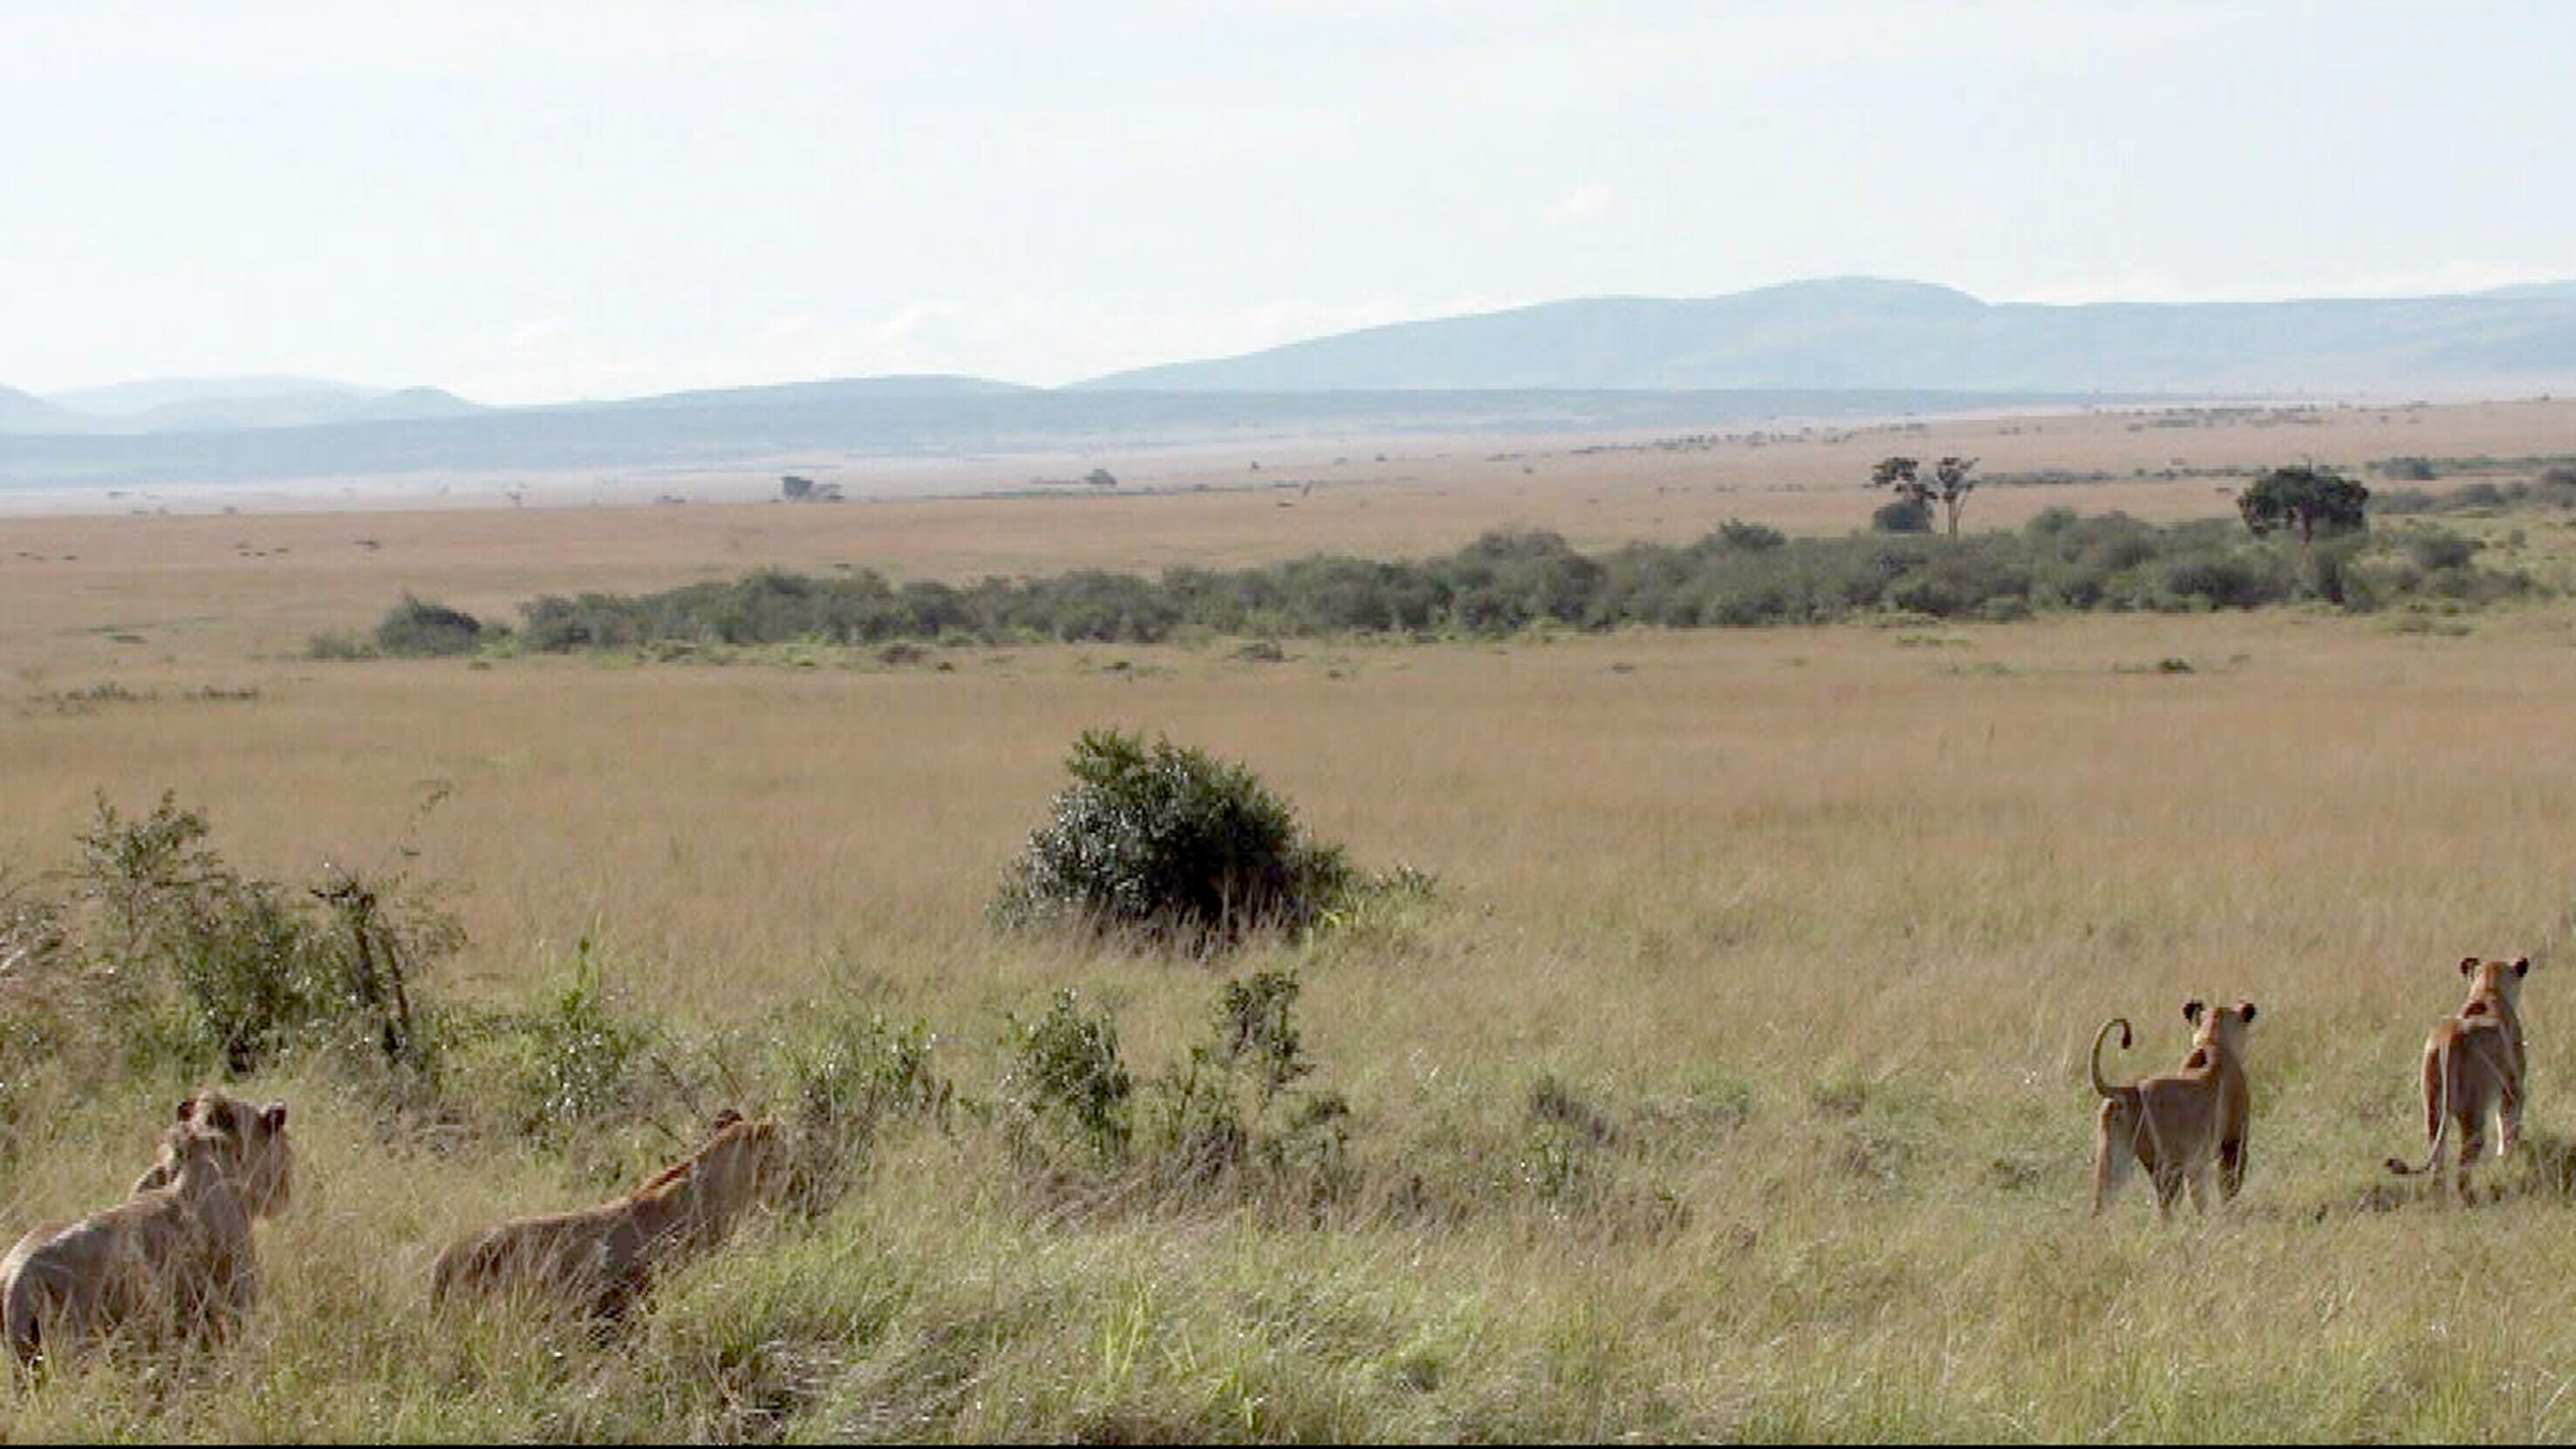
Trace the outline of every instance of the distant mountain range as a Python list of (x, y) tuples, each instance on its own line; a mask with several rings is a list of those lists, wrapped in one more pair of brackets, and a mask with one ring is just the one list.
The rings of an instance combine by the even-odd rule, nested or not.
[(1827, 419), (2045, 404), (2225, 397), (2511, 395), (2576, 386), (2576, 281), (2439, 297), (2246, 303), (1990, 304), (1950, 288), (1909, 282), (1838, 278), (1700, 299), (1596, 298), (1366, 329), (1225, 359), (1166, 364), (1048, 390), (957, 375), (854, 378), (527, 407), (485, 407), (431, 387), (391, 391), (299, 378), (172, 379), (38, 397), (0, 387), (0, 486), (193, 480), (231, 481), (409, 471), (727, 464), (802, 452), (933, 455), (1371, 431), (1564, 431), (1742, 426), (1780, 417)]
[(236, 378), (158, 379), (62, 392), (37, 400), (44, 408), (15, 420), (0, 402), (0, 432), (99, 434), (175, 433), (306, 427), (399, 419), (467, 416), (488, 410), (435, 387), (391, 390), (292, 377), (240, 377)]
[(1488, 314), (1391, 325), (1281, 346), (1231, 359), (1170, 364), (1112, 375), (1081, 385), (1093, 389), (1301, 392), (1341, 389), (1953, 388), (2000, 391), (2279, 394), (2462, 392), (2576, 384), (2576, 283), (2548, 283), (2436, 298), (2228, 303), (1990, 304), (1950, 288), (1907, 282), (1846, 279), (1795, 283), (1706, 299), (1599, 298), (1558, 302)]

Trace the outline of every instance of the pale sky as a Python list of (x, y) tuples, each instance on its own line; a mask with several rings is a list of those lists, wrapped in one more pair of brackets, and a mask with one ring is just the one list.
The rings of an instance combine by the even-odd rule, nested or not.
[(1508, 0), (1113, 0), (867, 4), (689, 0), (0, 1), (0, 383), (39, 392), (158, 376), (285, 373), (385, 386), (434, 385), (504, 404), (894, 372), (957, 372), (1049, 385), (1149, 363), (1232, 354), (1355, 326), (1589, 295), (1707, 296), (1808, 277), (1860, 274), (1946, 283), (1999, 302), (2399, 295), (2576, 276), (2576, 6), (2553, 0), (2219, 3), (2214, 0), (1721, 0), (1677, 4)]

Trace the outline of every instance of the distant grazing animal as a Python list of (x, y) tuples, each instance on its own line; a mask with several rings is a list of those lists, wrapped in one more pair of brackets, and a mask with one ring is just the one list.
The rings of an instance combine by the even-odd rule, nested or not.
[(251, 1221), (283, 1210), (290, 1192), (292, 1156), (282, 1103), (260, 1110), (216, 1093), (183, 1101), (177, 1123), (166, 1133), (158, 1162), (127, 1201), (66, 1226), (41, 1227), (26, 1234), (0, 1263), (0, 1315), (10, 1347), (22, 1364), (53, 1357), (95, 1332), (114, 1331), (159, 1338), (226, 1335), (254, 1300), (258, 1289)]
[(747, 1120), (729, 1108), (712, 1119), (709, 1139), (692, 1156), (655, 1174), (630, 1194), (600, 1206), (512, 1220), (462, 1238), (440, 1255), (433, 1270), (432, 1301), (444, 1304), (462, 1293), (532, 1292), (573, 1304), (600, 1318), (619, 1319), (659, 1270), (719, 1243), (753, 1207), (777, 1202), (786, 1184), (788, 1152), (776, 1122)]
[(2196, 999), (2185, 1003), (2184, 1018), (2196, 1028), (2191, 1051), (2176, 1071), (2115, 1088), (2104, 1079), (2098, 1058), (2103, 1042), (2116, 1026), (2124, 1050), (2132, 1043), (2129, 1023), (2121, 1017), (2106, 1022), (2097, 1034), (2090, 1060), (2093, 1087), (2102, 1100), (2097, 1119), (2094, 1213), (2105, 1211), (2133, 1165), (2144, 1167), (2156, 1191), (2159, 1217), (2169, 1217), (2174, 1203), (2187, 1186), (2195, 1208), (2206, 1211), (2206, 1175), (2213, 1162), (2219, 1167), (2221, 1202), (2230, 1201), (2242, 1185), (2250, 1120), (2250, 1094), (2244, 1072), (2246, 1031), (2257, 1012), (2252, 1001), (2215, 1009)]
[(2456, 1123), (2460, 1136), (2454, 1186), (2463, 1199), (2469, 1195), (2471, 1170), (2484, 1151), (2486, 1119), (2492, 1114), (2499, 1122), (2498, 1158), (2510, 1156), (2518, 1145), (2526, 1092), (2524, 1036), (2518, 1013), (2518, 994), (2532, 964), (2527, 956), (2508, 962), (2463, 957), (2458, 970), (2471, 981), (2471, 991), (2461, 1010), (2436, 1024), (2429, 1036), (2422, 1061), (2421, 1082), (2429, 1156), (2423, 1167), (2409, 1167), (2401, 1158), (2388, 1158), (2387, 1167), (2400, 1175), (2431, 1173), (2441, 1168), (2448, 1131)]

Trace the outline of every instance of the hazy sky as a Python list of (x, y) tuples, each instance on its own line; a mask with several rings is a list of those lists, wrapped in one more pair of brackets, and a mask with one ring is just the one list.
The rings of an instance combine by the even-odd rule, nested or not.
[(0, 0), (0, 383), (41, 391), (157, 376), (288, 372), (520, 402), (819, 377), (940, 370), (1051, 384), (1146, 363), (1226, 354), (1358, 325), (1590, 294), (1704, 296), (1805, 277), (1858, 273), (1946, 282), (1995, 301), (2405, 294), (2576, 274), (2576, 6), (2562, 3), (2202, 3), (2198, 0), (1713, 0), (1665, 5), (1494, 0), (1050, 0), (1030, 4), (519, 0), (328, 4)]

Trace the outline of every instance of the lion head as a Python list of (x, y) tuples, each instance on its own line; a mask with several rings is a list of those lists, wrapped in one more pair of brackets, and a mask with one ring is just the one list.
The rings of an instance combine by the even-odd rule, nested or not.
[(791, 1161), (788, 1145), (776, 1121), (747, 1119), (729, 1107), (710, 1120), (706, 1141), (695, 1153), (649, 1180), (634, 1196), (643, 1198), (686, 1185), (695, 1215), (726, 1223), (752, 1207), (774, 1207), (786, 1195)]
[(164, 1186), (175, 1180), (184, 1148), (203, 1137), (222, 1158), (222, 1165), (238, 1182), (246, 1206), (255, 1216), (274, 1217), (285, 1209), (291, 1200), (294, 1150), (286, 1132), (287, 1107), (281, 1100), (257, 1106), (212, 1088), (204, 1088), (178, 1103), (174, 1123), (166, 1130), (155, 1163), (133, 1186), (136, 1194)]

